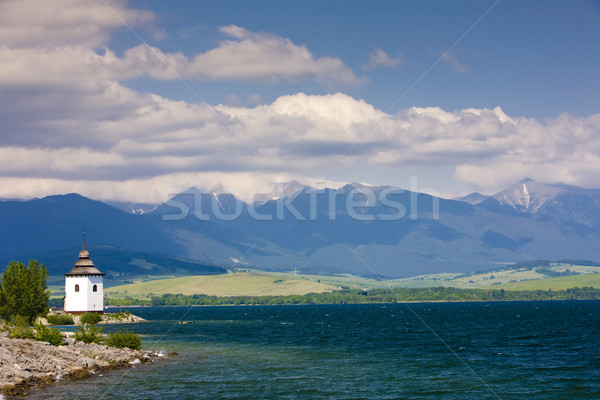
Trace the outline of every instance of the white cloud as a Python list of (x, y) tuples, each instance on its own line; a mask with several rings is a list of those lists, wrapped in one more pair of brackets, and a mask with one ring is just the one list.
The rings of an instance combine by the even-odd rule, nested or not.
[[(17, 80), (33, 83), (44, 78), (44, 74), (70, 76), (73, 83), (79, 83), (85, 78), (92, 80), (110, 79), (121, 80), (147, 75), (157, 79), (174, 80), (180, 78), (207, 80), (235, 80), (258, 83), (273, 83), (281, 81), (314, 81), (329, 87), (360, 84), (362, 80), (338, 58), (332, 57), (315, 58), (305, 45), (297, 45), (289, 39), (267, 33), (255, 33), (234, 25), (221, 27), (220, 31), (231, 39), (221, 42), (217, 47), (189, 58), (180, 52), (164, 53), (159, 48), (141, 44), (126, 51), (122, 59), (104, 46), (113, 30), (124, 25), (151, 30), (150, 35), (157, 41), (164, 40), (168, 35), (164, 30), (152, 28), (150, 24), (157, 18), (149, 11), (128, 9), (123, 1), (100, 1), (58, 0), (51, 3), (41, 0), (8, 0), (0, 4), (0, 57), (3, 61), (2, 72), (14, 72)], [(97, 54), (97, 48), (103, 48), (104, 54)], [(2, 74), (7, 80), (13, 76)]]
[(600, 176), (600, 120), (600, 113), (584, 118), (580, 118), (567, 114), (563, 114), (543, 124), (536, 120), (523, 118), (518, 120), (515, 133), (503, 140), (510, 143), (510, 147), (476, 163), (468, 161), (456, 167), (455, 178), (472, 184), (483, 191), (491, 192), (528, 176), (542, 182), (555, 183), (564, 183), (586, 187), (598, 187), (598, 176)]
[[(565, 114), (547, 121), (507, 116), (501, 108), (446, 111), (437, 107), (411, 108), (389, 115), (363, 100), (340, 93), (321, 96), (299, 93), (280, 97), (271, 103), (248, 107), (243, 104), (262, 102), (259, 96), (231, 99), (230, 105), (213, 106), (175, 101), (151, 93), (143, 94), (122, 86), (122, 80), (146, 74), (159, 79), (173, 79), (173, 73), (144, 45), (127, 50), (121, 58), (107, 48), (102, 52), (95, 51), (118, 24), (100, 7), (96, 14), (82, 17), (87, 27), (80, 27), (80, 7), (68, 2), (61, 3), (65, 10), (54, 22), (42, 20), (34, 12), (30, 18), (20, 8), (41, 7), (48, 3), (9, 1), (1, 4), (0, 23), (0, 118), (2, 125), (0, 139), (0, 197), (25, 197), (76, 191), (96, 198), (144, 201), (162, 200), (163, 193), (174, 187), (215, 186), (245, 196), (253, 189), (268, 187), (268, 181), (337, 174), (364, 166), (393, 171), (410, 164), (455, 170), (455, 178), (482, 188), (493, 187), (529, 176), (537, 180), (595, 186), (600, 172), (600, 114), (583, 118)], [(164, 54), (157, 48), (152, 49), (184, 76), (202, 79), (237, 79), (254, 81), (311, 79), (322, 83), (336, 79), (338, 83), (354, 83), (357, 78), (338, 58), (315, 58), (305, 47), (271, 34), (250, 32), (234, 25), (220, 29), (231, 38), (214, 49), (190, 58), (179, 52)], [(152, 14), (128, 9), (118, 3), (129, 21), (152, 21)], [(85, 3), (91, 8), (100, 3)]]
[(122, 19), (129, 25), (134, 27), (149, 23), (154, 20), (155, 16), (152, 12), (127, 8), (124, 1), (108, 1), (82, 0), (54, 0), (50, 3), (46, 0), (3, 0), (0, 4), (0, 38), (2, 44), (13, 47), (66, 46), (80, 46), (93, 47), (101, 45), (106, 41), (111, 31), (116, 28), (123, 25)]
[(460, 62), (456, 56), (448, 52), (446, 52), (441, 55), (443, 61), (447, 63), (451, 68), (453, 70), (458, 73), (462, 75), (466, 75), (470, 74), (470, 69), (466, 66)]
[[(129, 100), (130, 112), (122, 114), (116, 108), (111, 118), (97, 112), (85, 93), (76, 114), (62, 114), (60, 124), (54, 121), (50, 112), (34, 126), (44, 127), (52, 139), (45, 144), (27, 121), (16, 121), (12, 124), (21, 134), (14, 143), (0, 145), (0, 157), (5, 163), (2, 174), (5, 185), (0, 196), (42, 195), (38, 191), (54, 185), (57, 191), (77, 191), (85, 186), (82, 182), (94, 181), (85, 194), (108, 196), (113, 194), (124, 201), (126, 193), (139, 201), (149, 201), (178, 182), (185, 188), (202, 181), (204, 185), (217, 185), (229, 191), (247, 193), (250, 187), (259, 188), (274, 176), (293, 177), (326, 175), (334, 171), (338, 172), (366, 163), (379, 168), (401, 168), (408, 165), (436, 166), (455, 169), (457, 179), (486, 189), (529, 176), (542, 181), (554, 182), (559, 181), (587, 186), (596, 182), (600, 163), (596, 154), (600, 154), (600, 115), (581, 118), (566, 115), (544, 122), (531, 119), (507, 117), (501, 109), (468, 109), (450, 112), (437, 108), (409, 108), (391, 116), (362, 101), (340, 93), (323, 96), (311, 96), (302, 93), (281, 97), (272, 103), (252, 108), (217, 106), (214, 113), (202, 105), (171, 101), (154, 95), (140, 95), (118, 87), (94, 94), (98, 104), (108, 104), (120, 95)], [(363, 141), (346, 156), (342, 155), (363, 137)], [(255, 156), (246, 144), (260, 156)]]
[(404, 60), (401, 54), (394, 58), (390, 57), (387, 53), (380, 49), (376, 48), (373, 52), (368, 55), (369, 57), (368, 63), (362, 66), (362, 70), (371, 70), (382, 67), (391, 67), (400, 65), (404, 64)]
[(234, 39), (221, 42), (218, 47), (196, 55), (190, 59), (182, 53), (163, 53), (159, 48), (140, 45), (126, 51), (124, 58), (115, 63), (114, 67), (123, 78), (145, 74), (158, 79), (177, 79), (178, 77), (203, 80), (236, 80), (254, 83), (274, 83), (282, 81), (314, 81), (329, 87), (343, 85), (358, 85), (362, 81), (340, 59), (332, 57), (315, 58), (305, 46), (296, 45), (288, 39), (266, 33), (255, 33), (236, 26), (227, 26), (219, 29)]
[(92, 185), (88, 179), (64, 180), (53, 178), (22, 178), (0, 177), (0, 198), (14, 198), (25, 199), (45, 196), (51, 194), (59, 194), (78, 193), (87, 197), (105, 201), (109, 200), (157, 203), (164, 202), (169, 198), (190, 188), (195, 187), (201, 190), (232, 194), (243, 201), (250, 202), (258, 195), (275, 195), (277, 191), (277, 184), (294, 180), (306, 185), (317, 188), (339, 188), (348, 182), (310, 179), (299, 175), (276, 173), (270, 173), (260, 174), (244, 172), (234, 173), (178, 173), (155, 176), (148, 178), (112, 181), (108, 180), (97, 180)]
[(218, 47), (196, 55), (190, 60), (181, 53), (165, 54), (156, 48), (151, 48), (141, 45), (127, 51), (123, 63), (126, 70), (138, 70), (158, 79), (174, 79), (173, 69), (182, 77), (206, 80), (236, 80), (260, 83), (273, 83), (286, 80), (295, 81), (311, 80), (327, 86), (360, 84), (361, 80), (338, 58), (330, 57), (315, 58), (304, 45), (296, 45), (291, 40), (267, 33), (257, 33), (232, 25), (220, 28), (221, 32), (233, 38), (221, 42)]

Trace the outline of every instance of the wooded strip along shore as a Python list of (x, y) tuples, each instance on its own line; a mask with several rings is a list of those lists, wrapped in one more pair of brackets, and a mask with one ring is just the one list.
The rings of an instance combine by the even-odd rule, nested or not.
[(303, 295), (271, 296), (236, 296), (222, 297), (199, 294), (192, 295), (166, 294), (145, 299), (129, 297), (119, 298), (109, 298), (105, 301), (107, 306), (174, 306), (229, 305), (286, 305), (341, 304), (387, 303), (453, 301), (534, 301), (557, 300), (600, 300), (600, 289), (591, 287), (575, 288), (560, 290), (535, 290), (513, 291), (501, 289), (461, 289), (450, 287), (433, 287), (431, 288), (406, 288), (357, 290), (351, 289), (320, 293), (311, 293)]

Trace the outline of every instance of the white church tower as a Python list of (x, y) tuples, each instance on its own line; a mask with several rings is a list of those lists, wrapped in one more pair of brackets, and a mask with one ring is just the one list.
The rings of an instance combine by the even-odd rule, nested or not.
[(77, 314), (87, 312), (92, 312), (103, 313), (103, 276), (106, 275), (98, 270), (90, 259), (90, 253), (86, 250), (85, 233), (83, 235), (83, 248), (79, 255), (79, 259), (75, 264), (74, 268), (65, 275), (65, 293), (64, 310), (70, 313)]

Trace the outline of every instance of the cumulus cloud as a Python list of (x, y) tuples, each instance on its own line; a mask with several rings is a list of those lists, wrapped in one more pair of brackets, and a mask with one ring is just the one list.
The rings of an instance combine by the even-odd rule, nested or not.
[(287, 39), (266, 33), (254, 33), (237, 26), (232, 25), (220, 28), (221, 31), (235, 39), (222, 42), (219, 47), (194, 57), (190, 70), (190, 74), (216, 79), (236, 79), (263, 82), (271, 82), (285, 79), (294, 81), (303, 80), (313, 80), (323, 84), (337, 83), (348, 84), (355, 84), (359, 81), (352, 71), (340, 59), (331, 57), (323, 57), (316, 59), (304, 45), (297, 45)]
[[(235, 80), (257, 83), (273, 83), (281, 81), (314, 81), (329, 87), (340, 85), (359, 85), (362, 81), (339, 58), (331, 57), (315, 58), (306, 46), (295, 44), (289, 39), (268, 33), (256, 33), (234, 25), (219, 27), (220, 32), (229, 38), (220, 42), (216, 48), (188, 57), (181, 52), (165, 53), (158, 48), (143, 43), (128, 50), (121, 59), (105, 45), (113, 30), (124, 25), (151, 29), (150, 35), (157, 41), (163, 40), (169, 35), (163, 30), (149, 27), (157, 17), (149, 11), (128, 9), (123, 1), (110, 1), (106, 2), (70, 0), (58, 0), (51, 4), (42, 0), (8, 0), (0, 4), (0, 40), (2, 61), (10, 61), (1, 69), (19, 73), (16, 78), (34, 83), (42, 73), (48, 72), (52, 75), (59, 71), (66, 76), (71, 75), (73, 84), (84, 78), (123, 80), (147, 75), (153, 78), (171, 80), (181, 78), (207, 80)], [(96, 52), (99, 48), (103, 50), (101, 55)]]
[[(17, 6), (41, 7), (42, 2), (1, 2), (0, 23), (0, 119), (2, 123), (0, 139), (0, 197), (32, 197), (56, 193), (77, 192), (97, 198), (142, 201), (162, 201), (166, 192), (192, 186), (219, 187), (247, 198), (249, 192), (270, 189), (269, 181), (297, 179), (308, 176), (325, 176), (363, 166), (393, 170), (409, 165), (433, 166), (454, 170), (456, 179), (485, 188), (529, 176), (537, 180), (595, 186), (600, 169), (600, 114), (581, 118), (566, 114), (545, 121), (507, 116), (500, 107), (489, 109), (442, 110), (436, 107), (413, 107), (391, 115), (360, 99), (340, 93), (319, 96), (300, 93), (282, 96), (267, 104), (258, 97), (232, 99), (226, 106), (176, 101), (150, 93), (140, 93), (125, 87), (121, 81), (144, 74), (160, 79), (173, 79), (173, 72), (155, 56), (159, 53), (176, 72), (205, 79), (237, 79), (262, 81), (308, 79), (325, 82), (333, 75), (341, 75), (340, 82), (353, 82), (356, 78), (342, 62), (333, 58), (315, 58), (305, 47), (269, 33), (257, 33), (235, 26), (220, 28), (229, 38), (214, 49), (190, 58), (181, 53), (162, 53), (160, 49), (137, 46), (118, 56), (108, 48), (96, 52), (118, 23), (99, 10), (82, 18), (86, 26), (80, 26), (78, 6), (65, 0), (65, 15), (55, 17), (59, 23), (38, 20), (38, 13), (30, 18), (40, 25), (38, 31), (25, 14), (12, 10)], [(130, 22), (152, 21), (153, 15), (111, 2)], [(11, 22), (10, 18), (26, 18), (22, 25)], [(256, 68), (243, 71), (239, 65), (253, 64)], [(237, 65), (228, 65), (235, 54)], [(249, 102), (259, 104), (252, 107), (244, 106)], [(259, 53), (265, 60), (255, 59)]]
[[(340, 93), (322, 96), (312, 96), (301, 93), (281, 97), (271, 103), (250, 108), (218, 105), (212, 113), (204, 105), (173, 101), (160, 97), (129, 92), (131, 112), (123, 115), (116, 111), (112, 118), (96, 113), (92, 104), (78, 108), (78, 115), (66, 116), (54, 128), (51, 117), (37, 121), (51, 139), (45, 144), (38, 133), (27, 134), (30, 121), (14, 122), (13, 126), (21, 133), (16, 144), (3, 144), (0, 148), (0, 156), (5, 162), (0, 182), (5, 182), (0, 197), (22, 197), (24, 193), (39, 195), (36, 191), (51, 186), (69, 191), (85, 190), (84, 194), (136, 199), (156, 200), (157, 194), (174, 186), (215, 185), (246, 196), (250, 185), (258, 191), (269, 179), (324, 175), (332, 171), (342, 171), (365, 163), (378, 168), (401, 168), (408, 165), (437, 166), (455, 169), (457, 179), (485, 188), (529, 176), (549, 182), (558, 181), (582, 185), (591, 183), (600, 171), (596, 154), (600, 154), (600, 115), (581, 118), (566, 115), (544, 122), (523, 118), (511, 118), (500, 109), (467, 109), (449, 112), (438, 108), (412, 108), (390, 115), (365, 102)], [(98, 92), (97, 101), (108, 103), (113, 100), (112, 93)], [(370, 132), (348, 156), (342, 155), (366, 134)], [(83, 185), (87, 181), (95, 181), (93, 186)]]
[(291, 40), (267, 33), (257, 33), (232, 25), (219, 28), (221, 32), (231, 38), (221, 42), (218, 47), (190, 58), (181, 53), (164, 53), (158, 48), (140, 45), (127, 51), (120, 67), (124, 74), (135, 72), (139, 74), (146, 74), (159, 79), (175, 79), (178, 75), (182, 77), (203, 80), (237, 80), (256, 83), (273, 83), (281, 81), (296, 81), (311, 80), (327, 86), (360, 84), (361, 80), (340, 59), (332, 57), (315, 58), (306, 46), (294, 44)]
[(597, 181), (600, 171), (600, 113), (582, 119), (565, 113), (556, 118), (542, 123), (535, 119), (518, 118), (515, 132), (502, 140), (510, 146), (503, 151), (494, 153), (492, 157), (475, 162), (469, 161), (457, 165), (454, 176), (460, 180), (471, 183), (485, 191), (491, 191), (507, 185), (525, 177), (531, 177), (541, 182), (564, 183), (586, 187), (598, 187)]
[(399, 55), (395, 58), (390, 57), (387, 53), (380, 49), (376, 48), (373, 52), (368, 55), (369, 57), (368, 63), (362, 66), (362, 70), (371, 70), (382, 67), (391, 67), (400, 65), (405, 63), (402, 55)]

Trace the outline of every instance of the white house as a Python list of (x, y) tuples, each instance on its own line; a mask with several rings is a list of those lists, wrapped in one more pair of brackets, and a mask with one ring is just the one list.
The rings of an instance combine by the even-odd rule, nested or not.
[(77, 314), (87, 312), (92, 312), (103, 313), (103, 276), (106, 275), (98, 270), (90, 259), (90, 253), (86, 250), (85, 237), (84, 232), (83, 241), (83, 248), (79, 255), (79, 259), (72, 270), (65, 274), (65, 291), (64, 310), (70, 313)]

